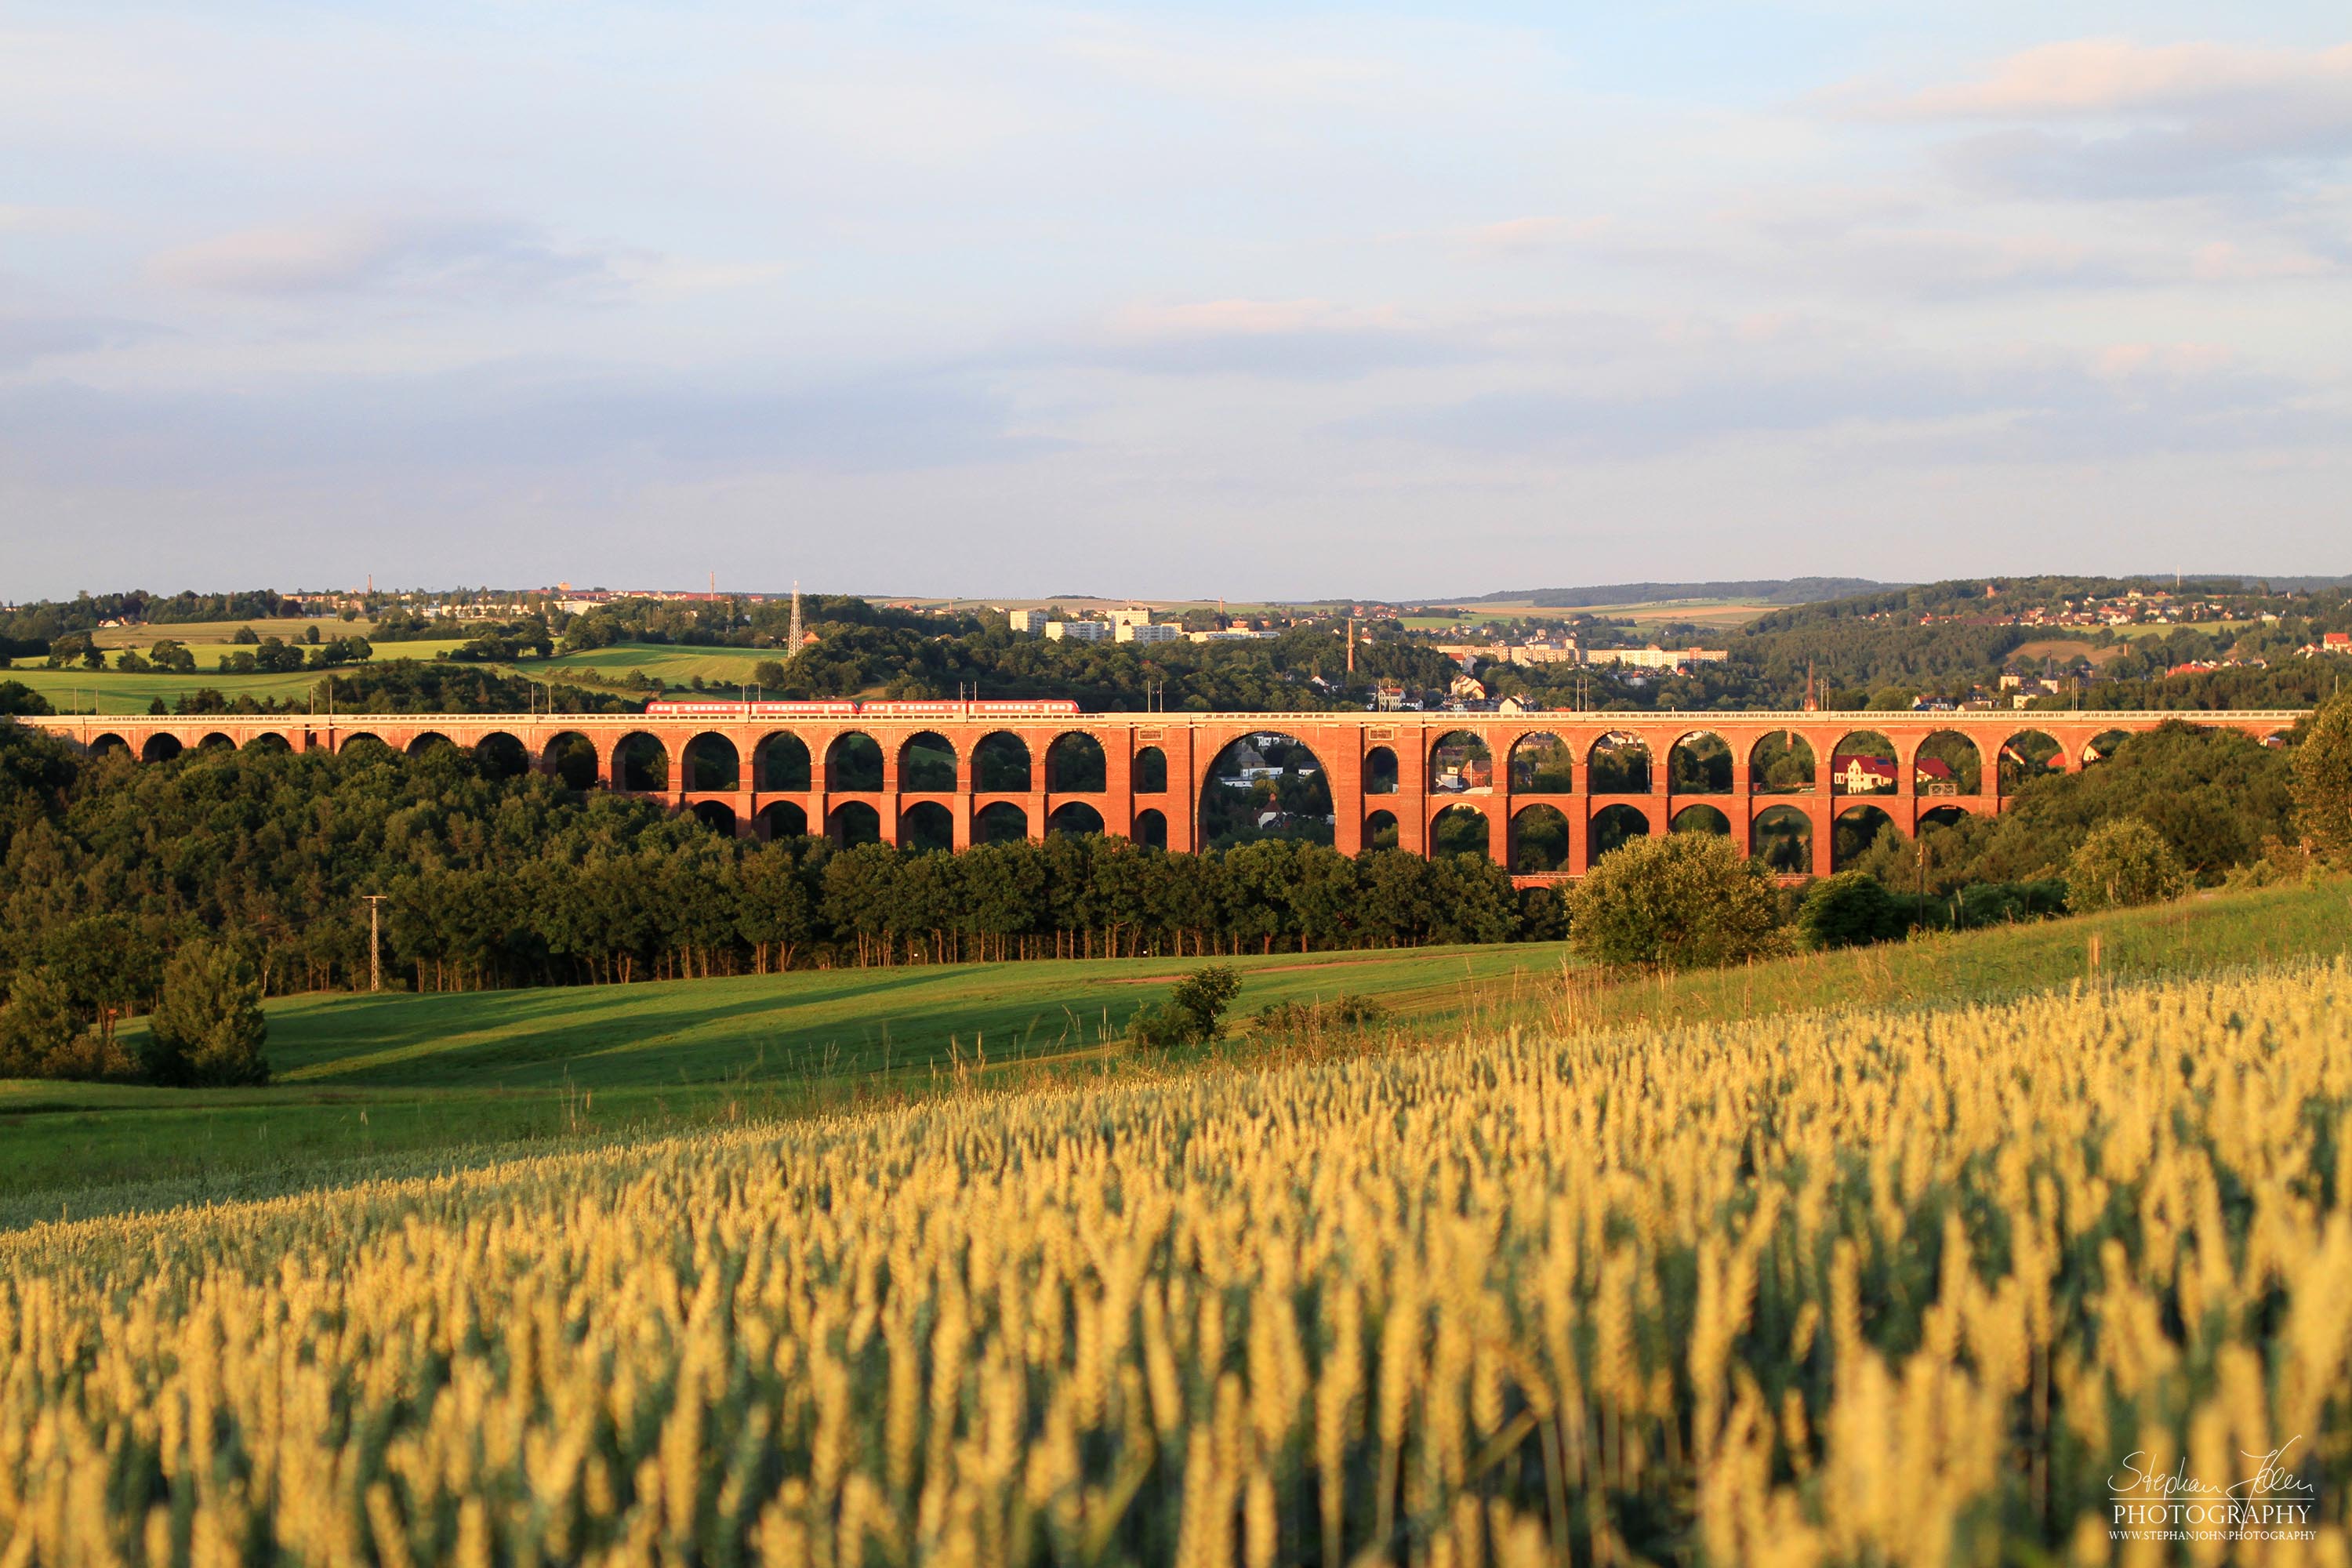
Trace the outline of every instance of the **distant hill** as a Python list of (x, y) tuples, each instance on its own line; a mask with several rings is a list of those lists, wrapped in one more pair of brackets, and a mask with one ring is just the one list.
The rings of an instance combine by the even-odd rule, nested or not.
[(1538, 607), (1595, 606), (1683, 600), (1728, 600), (1775, 605), (1793, 605), (1910, 586), (1865, 579), (1835, 577), (1803, 577), (1781, 580), (1662, 583), (1650, 582), (1592, 586), (1508, 591), (1444, 602), (1465, 605), (1501, 602), (1528, 603)]
[[(2352, 576), (2200, 574), (2184, 580), (2187, 585), (2222, 584), (2242, 588), (2256, 584), (2265, 585), (2273, 593), (2304, 593), (2330, 588), (2352, 586)], [(2160, 574), (2149, 579), (2163, 586), (2165, 580)]]

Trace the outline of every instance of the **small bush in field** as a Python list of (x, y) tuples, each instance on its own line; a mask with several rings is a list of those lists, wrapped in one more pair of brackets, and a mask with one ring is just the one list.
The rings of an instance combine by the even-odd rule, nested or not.
[(1184, 977), (1164, 1003), (1150, 1004), (1138, 1010), (1129, 1024), (1129, 1037), (1139, 1047), (1161, 1049), (1209, 1042), (1221, 1035), (1223, 1016), (1241, 986), (1240, 975), (1230, 967), (1206, 966)]

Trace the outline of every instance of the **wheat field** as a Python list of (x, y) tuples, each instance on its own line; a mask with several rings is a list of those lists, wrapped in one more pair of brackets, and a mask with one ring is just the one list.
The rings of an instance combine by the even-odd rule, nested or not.
[[(2352, 1226), (2341, 1156), (2352, 1136), (2352, 973), (2340, 963), (2271, 976), (2062, 994), (1969, 1011), (1807, 1016), (1679, 1031), (1499, 1039), (1265, 1069), (1217, 1068), (716, 1134), (205, 1211), (36, 1227), (0, 1240), (0, 1563), (1394, 1563), (2346, 1562)], [(2232, 1479), (2280, 1445), (2317, 1498), (2308, 1540), (2110, 1541), (2107, 1486), (2126, 1462)]]

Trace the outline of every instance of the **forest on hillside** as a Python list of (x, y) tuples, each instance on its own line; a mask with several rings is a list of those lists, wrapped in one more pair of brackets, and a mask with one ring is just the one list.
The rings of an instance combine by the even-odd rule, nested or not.
[[(57, 972), (91, 1017), (142, 1008), (169, 952), (198, 934), (241, 943), (275, 991), (350, 986), (367, 973), (365, 893), (384, 894), (386, 956), (394, 974), (423, 987), (592, 983), (840, 963), (1393, 946), (1559, 936), (1563, 911), (1548, 888), (1515, 889), (1502, 869), (1477, 854), (1423, 858), (1377, 847), (1353, 858), (1296, 837), (1266, 837), (1201, 856), (1173, 855), (1097, 834), (982, 845), (959, 854), (733, 838), (641, 798), (568, 788), (563, 780), (445, 747), (408, 759), (382, 747), (344, 752), (199, 752), (157, 764), (84, 756), (37, 731), (0, 720), (0, 985), (34, 968)], [(2288, 752), (2183, 724), (2133, 737), (2089, 770), (2031, 780), (2011, 811), (1926, 832), (1918, 850), (1890, 830), (1856, 862), (1896, 891), (1928, 900), (1916, 919), (1958, 921), (1967, 889), (2047, 882), (2098, 822), (2131, 815), (2150, 823), (2197, 879), (2211, 884), (2295, 860)], [(1972, 908), (2032, 908), (2032, 899), (1983, 896)]]

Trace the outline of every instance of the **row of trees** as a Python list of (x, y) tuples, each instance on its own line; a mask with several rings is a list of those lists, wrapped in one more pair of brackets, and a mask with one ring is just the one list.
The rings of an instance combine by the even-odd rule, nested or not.
[(0, 981), (38, 973), (64, 988), (79, 1017), (100, 1030), (152, 1005), (172, 953), (200, 935), (237, 942), (270, 992), (364, 984), (369, 956), (364, 894), (383, 894), (387, 965), (409, 984), (439, 988), (618, 981), (835, 964), (1494, 941), (1559, 931), (1549, 897), (1517, 894), (1501, 870), (1477, 857), (1433, 862), (1385, 850), (1349, 859), (1327, 847), (1275, 839), (1206, 857), (1173, 856), (1101, 836), (986, 845), (955, 857), (797, 839), (765, 845), (721, 835), (644, 800), (570, 790), (558, 779), (459, 753), (217, 752), (156, 764), (80, 756), (36, 731), (0, 722)]
[(959, 854), (909, 851), (872, 844), (838, 850), (818, 839), (758, 845), (706, 836), (664, 848), (402, 876), (388, 884), (385, 929), (394, 958), (420, 989), (446, 989), (739, 974), (818, 964), (878, 965), (1165, 954), (1177, 956), (1496, 942), (1559, 932), (1556, 906), (1548, 892), (1520, 893), (1492, 863), (1468, 856), (1432, 861), (1388, 850), (1346, 858), (1325, 847), (1270, 839), (1216, 855), (1172, 855), (1100, 835), (980, 845)]
[[(236, 943), (199, 938), (187, 942), (158, 972), (149, 994), (157, 998), (135, 1050), (125, 1047), (114, 1026), (123, 1012), (110, 991), (94, 1006), (72, 981), (80, 976), (47, 966), (18, 973), (0, 1005), (0, 1078), (134, 1079), (168, 1086), (234, 1087), (266, 1082), (268, 1077), (261, 985), (250, 959)], [(134, 931), (142, 964), (152, 957), (152, 944)]]
[(301, 604), (268, 589), (216, 594), (184, 592), (164, 596), (143, 591), (79, 595), (71, 600), (33, 602), (0, 611), (0, 639), (44, 645), (68, 634), (91, 631), (109, 622), (131, 622), (158, 625), (237, 621), (301, 616)]

